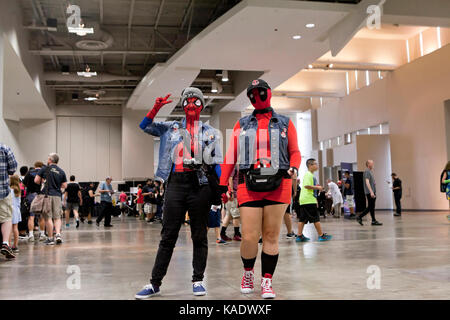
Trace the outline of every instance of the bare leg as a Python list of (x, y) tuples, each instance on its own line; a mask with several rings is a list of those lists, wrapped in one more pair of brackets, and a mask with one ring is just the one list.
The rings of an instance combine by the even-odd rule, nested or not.
[(6, 221), (8, 222), (4, 222), (1, 226), (1, 230), (2, 234), (3, 242), (8, 242), (9, 245), (8, 239), (9, 241), (12, 229), (12, 221)]
[(70, 222), (70, 210), (66, 209), (65, 212), (65, 220), (66, 224), (69, 224)]
[(298, 236), (301, 236), (303, 233), (303, 231), (305, 223), (303, 222), (298, 222)]
[(278, 254), (278, 249), (279, 235), (281, 230), (281, 226), (285, 212), (288, 204), (278, 204), (276, 205), (265, 206), (263, 210), (263, 219), (262, 236), (263, 240), (262, 251), (269, 255), (274, 255)]
[(258, 252), (258, 243), (261, 233), (262, 221), (263, 213), (263, 209), (261, 208), (241, 207), (240, 210), (242, 225), (242, 239), (240, 249), (241, 256), (245, 259), (252, 259), (256, 257)]
[(60, 234), (61, 232), (61, 225), (62, 223), (60, 218), (56, 219), (55, 219), (54, 223), (56, 234)]
[(17, 248), (18, 244), (19, 236), (18, 224), (14, 224), (13, 226), (13, 230), (14, 242), (13, 246)]
[(323, 233), (320, 222), (316, 222), (315, 224), (314, 222), (314, 225), (319, 236), (322, 236), (323, 234)]
[(49, 238), (53, 238), (53, 223), (52, 218), (47, 218), (46, 221), (46, 225), (47, 233)]
[(284, 216), (284, 222), (286, 226), (287, 230), (288, 235), (289, 234), (292, 233), (292, 222), (290, 214), (286, 213)]

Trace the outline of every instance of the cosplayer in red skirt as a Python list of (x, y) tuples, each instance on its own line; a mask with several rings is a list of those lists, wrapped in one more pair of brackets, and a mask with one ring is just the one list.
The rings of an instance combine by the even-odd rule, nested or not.
[[(301, 157), (298, 147), (296, 128), (289, 118), (278, 114), (271, 108), (271, 89), (264, 80), (258, 79), (252, 81), (247, 90), (247, 95), (255, 109), (251, 115), (241, 118), (234, 127), (231, 143), (221, 168), (220, 184), (224, 191), (239, 156), (239, 182), (237, 196), (241, 216), (242, 228), (241, 256), (244, 266), (244, 274), (241, 284), (241, 293), (252, 293), (254, 289), (253, 283), (254, 275), (253, 269), (258, 250), (258, 243), (261, 233), (263, 240), (261, 259), (262, 271), (261, 290), (263, 298), (274, 298), (275, 294), (272, 288), (272, 279), (278, 259), (278, 239), (284, 214), (287, 206), (291, 203), (292, 189), (292, 179), (296, 179)], [(226, 195), (223, 195), (224, 201), (227, 201)]]

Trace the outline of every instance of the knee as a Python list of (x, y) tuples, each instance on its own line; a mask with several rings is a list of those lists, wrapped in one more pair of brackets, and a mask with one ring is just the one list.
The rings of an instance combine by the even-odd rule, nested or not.
[(257, 243), (259, 240), (259, 233), (255, 232), (244, 232), (243, 230), (241, 238), (243, 242), (253, 242)]
[(278, 242), (279, 233), (275, 231), (271, 230), (267, 231), (264, 231), (263, 234), (263, 241), (266, 243), (273, 244), (277, 244)]

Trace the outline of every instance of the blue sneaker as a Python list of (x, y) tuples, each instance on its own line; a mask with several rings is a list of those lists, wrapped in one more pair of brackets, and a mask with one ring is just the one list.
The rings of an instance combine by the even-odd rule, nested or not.
[(332, 239), (332, 236), (330, 235), (328, 235), (325, 233), (324, 232), (322, 236), (319, 236), (318, 241), (328, 241)]
[(305, 235), (300, 235), (298, 236), (297, 236), (295, 241), (298, 242), (306, 242), (310, 240), (310, 238), (303, 236)]
[(203, 296), (207, 294), (206, 288), (204, 287), (203, 282), (204, 281), (198, 281), (193, 283), (193, 294), (196, 296)]
[(135, 298), (138, 299), (146, 299), (160, 294), (160, 290), (159, 287), (153, 287), (152, 283), (147, 285), (145, 285), (142, 290), (135, 295)]
[(66, 228), (70, 228), (70, 224), (66, 224)]

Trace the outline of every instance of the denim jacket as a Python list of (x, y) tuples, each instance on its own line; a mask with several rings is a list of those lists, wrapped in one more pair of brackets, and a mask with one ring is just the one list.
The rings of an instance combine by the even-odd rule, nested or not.
[[(173, 166), (173, 158), (174, 152), (177, 145), (184, 140), (179, 128), (186, 129), (186, 118), (181, 121), (154, 122), (146, 116), (141, 123), (140, 128), (147, 133), (160, 138), (159, 157), (159, 162), (155, 177), (163, 181), (167, 181)], [(201, 143), (202, 153), (195, 156), (202, 163), (215, 167), (217, 174), (220, 175), (217, 169), (221, 167), (218, 166), (222, 161), (221, 142), (221, 135), (216, 129), (199, 121), (198, 127), (202, 129), (198, 136)], [(198, 179), (199, 185), (208, 185), (208, 179), (204, 170), (201, 168), (196, 171)]]
[[(290, 169), (290, 158), (288, 150), (288, 143), (287, 132), (289, 125), (289, 118), (279, 114), (272, 110), (272, 117), (269, 123), (269, 131), (271, 162), (271, 167), (267, 168), (261, 168), (261, 174), (275, 174), (280, 169)], [(258, 127), (258, 122), (253, 112), (252, 114), (244, 117), (239, 120), (241, 130), (240, 132), (239, 141), (240, 151), (239, 149), (240, 161), (239, 170), (247, 170), (255, 163), (257, 159), (253, 159), (255, 154), (256, 139), (256, 135)]]

